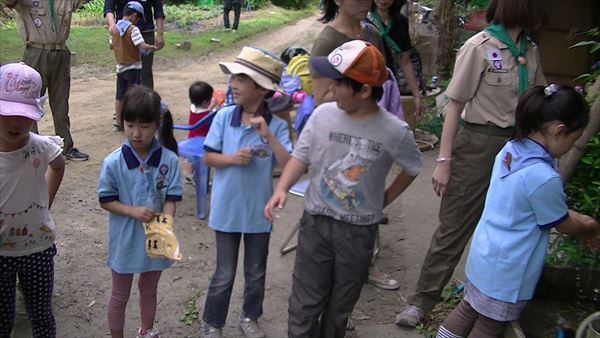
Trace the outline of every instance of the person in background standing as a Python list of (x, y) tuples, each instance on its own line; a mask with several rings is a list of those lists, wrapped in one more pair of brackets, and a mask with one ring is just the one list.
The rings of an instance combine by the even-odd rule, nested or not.
[[(241, 8), (244, 0), (224, 0), (224, 11), (223, 15), (224, 25), (224, 30), (229, 33), (230, 29), (233, 33), (236, 33), (238, 28), (241, 12)], [(233, 29), (230, 28), (229, 13), (232, 8), (234, 11), (234, 16)]]
[[(16, 19), (17, 29), (26, 46), (22, 60), (41, 74), (42, 78), (42, 96), (48, 90), (49, 101), (52, 114), (55, 133), (64, 139), (64, 147), (63, 154), (67, 159), (75, 161), (83, 161), (88, 160), (89, 156), (75, 148), (70, 129), (69, 108), (71, 54), (66, 43), (70, 32), (71, 14), (83, 4), (85, 0), (62, 1), (56, 0), (38, 0), (34, 1), (16, 0), (3, 0), (7, 7), (12, 8), (16, 11)], [(38, 129), (35, 122), (32, 128), (33, 132), (37, 133)]]
[(422, 116), (422, 108), (419, 84), (416, 77), (410, 58), (410, 50), (412, 46), (409, 33), (408, 19), (399, 12), (406, 1), (404, 0), (374, 0), (367, 20), (376, 27), (384, 42), (387, 67), (391, 69), (395, 75), (401, 70), (412, 93), (415, 108), (414, 113), (415, 117), (419, 120)]
[[(140, 23), (137, 25), (141, 32), (145, 43), (151, 45), (155, 45), (157, 50), (164, 48), (164, 19), (163, 0), (133, 0), (141, 3), (144, 9), (145, 22)], [(122, 19), (123, 11), (129, 0), (105, 0), (104, 7), (104, 15), (107, 21), (109, 33), (114, 35), (117, 31), (116, 26), (116, 21)], [(142, 68), (141, 81), (143, 86), (154, 89), (154, 82), (152, 69), (154, 52), (142, 53)]]

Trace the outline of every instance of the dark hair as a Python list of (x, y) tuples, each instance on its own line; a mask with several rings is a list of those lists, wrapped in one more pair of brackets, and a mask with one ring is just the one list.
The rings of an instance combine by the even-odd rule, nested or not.
[(136, 14), (138, 18), (138, 20), (142, 20), (143, 18), (141, 14), (135, 10), (126, 6), (125, 7), (123, 10), (123, 16), (130, 16), (134, 14)]
[(196, 81), (190, 86), (189, 91), (189, 98), (191, 103), (197, 106), (199, 106), (207, 100), (211, 100), (214, 90), (212, 86), (207, 83), (203, 81)]
[(159, 130), (158, 141), (165, 147), (178, 154), (177, 142), (174, 137), (173, 132), (173, 121), (172, 116), (169, 110), (161, 112), (161, 98), (159, 94), (153, 90), (140, 85), (136, 85), (127, 91), (123, 99), (122, 104), (121, 125), (124, 125), (124, 121), (133, 122), (138, 121), (144, 123), (156, 123)]
[(538, 29), (544, 26), (548, 20), (547, 5), (541, 0), (491, 0), (486, 13), (486, 18), (488, 22), (502, 25), (506, 28), (513, 28), (518, 27), (527, 30), (533, 30)]
[[(406, 2), (406, 0), (393, 0), (392, 5), (389, 7), (388, 11), (388, 15), (396, 22), (398, 22), (398, 19), (401, 14), (401, 10), (404, 5)], [(375, 11), (377, 7), (374, 0), (373, 2), (372, 0), (371, 11)]]
[(545, 123), (553, 121), (558, 121), (566, 126), (568, 133), (584, 128), (587, 124), (589, 120), (589, 107), (583, 96), (570, 86), (556, 85), (556, 92), (545, 94), (545, 86), (538, 86), (531, 88), (524, 93), (520, 99), (516, 109), (516, 115), (515, 138), (521, 140), (525, 138), (533, 131), (541, 131)]
[(332, 21), (336, 16), (338, 12), (339, 8), (335, 2), (334, 0), (323, 0), (322, 3), (322, 10), (321, 8), (322, 15), (319, 19), (322, 23), (326, 24)]
[[(356, 94), (360, 92), (364, 85), (364, 84), (349, 78), (342, 78), (340, 79), (335, 79), (337, 82), (345, 85), (351, 87), (353, 94)], [(371, 94), (370, 98), (375, 102), (379, 101), (383, 95), (383, 87), (375, 87), (371, 86)]]

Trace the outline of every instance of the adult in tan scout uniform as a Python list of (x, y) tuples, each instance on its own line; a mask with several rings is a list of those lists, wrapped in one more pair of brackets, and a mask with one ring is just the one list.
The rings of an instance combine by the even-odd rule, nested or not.
[[(55, 132), (64, 139), (64, 154), (67, 159), (79, 161), (88, 160), (88, 155), (73, 147), (73, 141), (70, 131), (69, 109), (70, 79), (70, 52), (67, 47), (66, 42), (70, 32), (71, 16), (73, 11), (80, 7), (84, 0), (4, 0), (7, 6), (16, 10), (16, 19), (18, 32), (26, 45), (23, 60), (26, 64), (37, 70), (42, 75), (42, 95), (48, 89), (49, 102), (53, 117)], [(33, 130), (37, 133), (37, 125), (34, 124)]]
[[(545, 20), (544, 6), (536, 0), (492, 0), (487, 11), (487, 18), (491, 25), (467, 41), (458, 52), (453, 76), (446, 93), (449, 98), (441, 140), (440, 150), (432, 180), (436, 194), (442, 198), (439, 216), (440, 224), (432, 238), (415, 291), (408, 299), (408, 304), (398, 316), (396, 323), (405, 326), (414, 326), (421, 322), (425, 312), (430, 311), (440, 299), (443, 288), (450, 279), (463, 251), (481, 216), (495, 156), (513, 133), (515, 117), (514, 113), (519, 96), (529, 86), (545, 84), (537, 47), (525, 34), (525, 30), (538, 28)], [(464, 127), (458, 128), (459, 115), (464, 119)]]

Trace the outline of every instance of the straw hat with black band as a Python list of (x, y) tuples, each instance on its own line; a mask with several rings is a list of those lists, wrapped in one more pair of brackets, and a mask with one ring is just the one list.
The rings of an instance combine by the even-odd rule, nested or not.
[(257, 83), (261, 87), (269, 90), (276, 91), (279, 89), (279, 84), (281, 80), (282, 68), (282, 63), (275, 58), (256, 48), (245, 46), (242, 50), (234, 62), (219, 62), (221, 69), (225, 74), (245, 74)]

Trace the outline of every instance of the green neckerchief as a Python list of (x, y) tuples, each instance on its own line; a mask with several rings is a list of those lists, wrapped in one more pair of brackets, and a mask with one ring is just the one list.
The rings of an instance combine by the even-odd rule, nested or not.
[(50, 9), (51, 21), (51, 27), (53, 31), (56, 31), (56, 21), (54, 7), (54, 0), (49, 0)]
[(393, 20), (390, 16), (387, 27), (382, 21), (378, 14), (376, 9), (369, 13), (371, 17), (373, 22), (382, 38), (383, 38), (390, 49), (395, 53), (401, 53), (401, 49), (397, 45), (390, 36), (389, 33), (393, 27)]
[(496, 24), (490, 24), (484, 31), (488, 33), (503, 43), (507, 45), (510, 51), (513, 56), (518, 67), (518, 95), (520, 96), (529, 88), (527, 67), (525, 58), (526, 54), (527, 39), (523, 33), (521, 35), (519, 49), (516, 45), (513, 40), (502, 25)]

